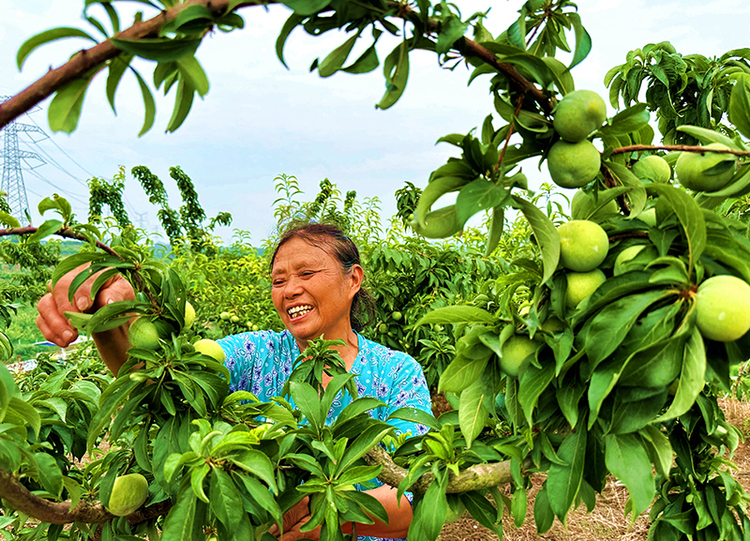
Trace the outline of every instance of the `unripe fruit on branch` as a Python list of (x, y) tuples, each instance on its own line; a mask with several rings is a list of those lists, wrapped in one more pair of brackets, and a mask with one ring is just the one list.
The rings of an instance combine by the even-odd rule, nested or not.
[(696, 323), (702, 335), (709, 339), (724, 342), (737, 340), (750, 330), (750, 286), (742, 279), (729, 275), (719, 275), (708, 279), (701, 283), (697, 290), (696, 299), (696, 308), (697, 314)]
[[(709, 192), (717, 191), (725, 187), (731, 179), (735, 172), (737, 161), (737, 156), (727, 153), (703, 152), (705, 153), (682, 152), (678, 158), (675, 167), (676, 176), (681, 185), (691, 190)], [(711, 143), (703, 148), (710, 149), (728, 149), (729, 147), (719, 143)]]
[(671, 177), (671, 169), (668, 163), (662, 157), (655, 155), (650, 155), (639, 159), (632, 167), (632, 171), (635, 176), (642, 180), (649, 180), (658, 183), (665, 183), (669, 181)]
[(595, 92), (588, 90), (578, 90), (568, 93), (557, 105), (553, 113), (553, 125), (556, 132), (566, 141), (574, 143), (586, 139), (589, 134), (601, 126), (606, 117), (606, 105), (603, 99)]
[(224, 351), (218, 343), (210, 339), (202, 339), (197, 341), (194, 345), (195, 350), (214, 359), (223, 364), (226, 358)]
[(135, 320), (129, 327), (128, 336), (131, 347), (143, 349), (154, 350), (158, 349), (160, 345), (159, 333), (155, 324), (147, 318), (141, 317)]
[(537, 342), (524, 335), (514, 335), (504, 342), (501, 350), (500, 367), (503, 372), (510, 377), (517, 378), (529, 363), (532, 357), (540, 346), (539, 342)]
[(148, 482), (144, 476), (137, 473), (117, 477), (114, 482), (107, 509), (112, 515), (119, 516), (128, 516), (137, 510), (145, 503), (148, 498), (149, 494)]
[(192, 305), (188, 302), (186, 302), (185, 306), (184, 325), (183, 329), (187, 330), (191, 328), (194, 322), (196, 314), (194, 309)]
[(607, 234), (601, 226), (594, 222), (586, 220), (572, 220), (561, 225), (557, 229), (560, 240), (560, 259), (565, 268), (578, 272), (588, 272), (598, 267), (605, 260), (609, 247), (609, 240)]
[(588, 297), (606, 281), (606, 277), (602, 271), (597, 269), (587, 272), (571, 272), (566, 274), (567, 282), (567, 288), (565, 298), (567, 308), (572, 309), (576, 307), (582, 301)]
[(563, 141), (556, 142), (548, 152), (547, 163), (550, 176), (554, 183), (563, 188), (579, 188), (584, 186), (595, 179), (601, 166), (601, 157), (599, 152), (589, 140), (585, 140), (575, 143), (570, 143)]

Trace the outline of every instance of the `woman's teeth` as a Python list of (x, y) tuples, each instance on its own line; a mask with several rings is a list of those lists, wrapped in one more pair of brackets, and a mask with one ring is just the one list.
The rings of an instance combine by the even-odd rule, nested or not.
[(296, 306), (289, 309), (288, 313), (291, 319), (295, 319), (302, 316), (311, 311), (314, 307), (307, 305), (300, 306)]

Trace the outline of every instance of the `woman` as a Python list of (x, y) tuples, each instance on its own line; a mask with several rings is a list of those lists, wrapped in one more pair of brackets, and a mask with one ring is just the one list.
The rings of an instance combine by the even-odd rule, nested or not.
[[(280, 333), (265, 331), (235, 335), (219, 340), (227, 358), (226, 365), (231, 374), (230, 388), (250, 390), (263, 401), (279, 395), (285, 380), (291, 372), (292, 363), (310, 340), (323, 336), (328, 340), (341, 339), (345, 344), (337, 348), (348, 370), (359, 375), (356, 379), (359, 395), (377, 397), (388, 405), (373, 412), (376, 417), (385, 420), (392, 411), (407, 406), (430, 412), (430, 397), (421, 368), (413, 358), (366, 339), (356, 332), (361, 330), (360, 313), (366, 293), (361, 287), (364, 275), (357, 248), (336, 226), (322, 224), (307, 224), (291, 228), (282, 237), (271, 259), (272, 300), (286, 328)], [(124, 278), (115, 278), (92, 299), (86, 286), (79, 289), (74, 298), (75, 307), (68, 302), (67, 292), (74, 272), (59, 281), (54, 289), (39, 301), (37, 324), (46, 338), (64, 347), (76, 338), (77, 332), (63, 315), (64, 311), (90, 311), (115, 301), (134, 298), (132, 289)], [(397, 501), (395, 488), (380, 486), (367, 491), (383, 504), (389, 515), (389, 525), (378, 521), (374, 525), (357, 524), (357, 533), (365, 536), (393, 538), (405, 538), (411, 519), (411, 507), (406, 496)], [(105, 364), (116, 374), (127, 358), (127, 328), (122, 327), (93, 336)], [(317, 539), (320, 529), (304, 533), (298, 530), (310, 518), (306, 498), (284, 516), (284, 541), (306, 538)], [(335, 400), (328, 421), (335, 419), (352, 398), (347, 395)], [(422, 433), (425, 427), (401, 421), (391, 422), (400, 432)], [(343, 531), (351, 532), (351, 524), (346, 524)]]

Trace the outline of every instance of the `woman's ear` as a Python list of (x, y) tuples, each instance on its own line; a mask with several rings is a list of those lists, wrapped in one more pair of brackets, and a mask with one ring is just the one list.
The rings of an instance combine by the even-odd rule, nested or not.
[(360, 290), (364, 277), (364, 273), (363, 268), (359, 265), (353, 265), (350, 270), (349, 277), (350, 282), (352, 290), (352, 297)]

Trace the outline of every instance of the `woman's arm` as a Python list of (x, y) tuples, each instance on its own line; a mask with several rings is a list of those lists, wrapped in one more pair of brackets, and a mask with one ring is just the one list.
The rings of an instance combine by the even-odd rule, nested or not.
[[(397, 500), (397, 490), (391, 486), (386, 485), (363, 492), (378, 499), (385, 509), (389, 518), (388, 525), (374, 517), (374, 524), (368, 524), (356, 523), (356, 535), (389, 538), (406, 538), (412, 518), (412, 507), (408, 499), (404, 496)], [(278, 538), (282, 541), (295, 541), (301, 539), (311, 539), (315, 541), (319, 539), (321, 530), (320, 526), (311, 531), (301, 533), (300, 528), (310, 520), (309, 498), (305, 498), (285, 514), (284, 520), (286, 528), (283, 534)], [(352, 522), (342, 524), (342, 533), (352, 534)], [(270, 532), (278, 536), (278, 530), (274, 527)]]

